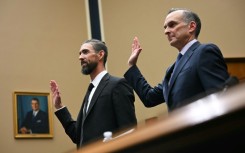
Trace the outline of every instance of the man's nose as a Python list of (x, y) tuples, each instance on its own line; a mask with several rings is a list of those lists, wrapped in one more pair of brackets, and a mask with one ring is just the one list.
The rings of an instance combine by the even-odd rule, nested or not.
[(169, 28), (168, 27), (164, 29), (164, 34), (167, 35), (169, 34)]
[(84, 59), (84, 55), (82, 54), (79, 55), (79, 60), (80, 60)]

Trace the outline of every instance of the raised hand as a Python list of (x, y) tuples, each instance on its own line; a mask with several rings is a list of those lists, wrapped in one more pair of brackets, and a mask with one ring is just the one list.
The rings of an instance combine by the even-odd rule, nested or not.
[(140, 46), (140, 45), (139, 41), (137, 37), (135, 37), (133, 41), (132, 47), (132, 51), (131, 55), (128, 60), (128, 63), (130, 67), (134, 65), (136, 65), (139, 55), (142, 49)]
[(61, 102), (60, 92), (59, 91), (58, 86), (55, 80), (51, 80), (50, 83), (50, 87), (52, 94), (52, 100), (54, 105), (56, 109), (62, 108), (63, 106)]

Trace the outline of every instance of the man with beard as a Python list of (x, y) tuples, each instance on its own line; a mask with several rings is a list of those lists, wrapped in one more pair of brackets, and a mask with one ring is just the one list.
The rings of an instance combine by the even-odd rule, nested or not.
[(220, 49), (215, 44), (202, 44), (197, 40), (201, 29), (201, 21), (197, 14), (187, 9), (171, 9), (166, 16), (164, 23), (165, 34), (171, 46), (175, 47), (178, 50), (179, 54), (176, 62), (167, 69), (166, 74), (162, 82), (152, 88), (147, 82), (136, 65), (140, 53), (142, 49), (137, 37), (134, 39), (132, 47), (132, 53), (128, 61), (129, 67), (130, 67), (124, 76), (129, 83), (134, 89), (146, 107), (152, 107), (165, 102), (167, 103), (168, 109), (170, 111), (206, 96), (214, 92), (219, 91), (224, 87), (225, 81), (230, 77), (227, 71), (227, 67)]
[(81, 62), (82, 70), (83, 75), (90, 75), (91, 82), (92, 88), (87, 90), (91, 93), (85, 97), (76, 121), (73, 120), (67, 108), (62, 104), (58, 86), (55, 80), (51, 80), (50, 85), (52, 93), (53, 101), (54, 105), (57, 110), (55, 113), (58, 118), (62, 124), (64, 128), (66, 133), (77, 146), (78, 149), (83, 145), (88, 143), (92, 141), (103, 137), (103, 133), (107, 131), (116, 131), (122, 128), (125, 128), (136, 125), (137, 122), (135, 114), (133, 89), (129, 86), (124, 78), (120, 78), (112, 76), (107, 72), (105, 66), (107, 59), (108, 53), (107, 48), (104, 42), (95, 39), (91, 39), (84, 42), (81, 47), (79, 54), (79, 58)]

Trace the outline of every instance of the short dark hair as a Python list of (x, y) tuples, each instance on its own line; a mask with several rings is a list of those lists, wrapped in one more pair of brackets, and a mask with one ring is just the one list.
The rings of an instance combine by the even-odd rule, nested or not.
[(96, 52), (97, 53), (102, 50), (103, 50), (105, 54), (104, 55), (104, 61), (103, 61), (105, 66), (105, 63), (106, 65), (108, 54), (108, 50), (106, 45), (105, 42), (95, 39), (89, 39), (91, 40), (86, 40), (83, 44), (87, 43), (91, 44)]
[(33, 98), (32, 99), (32, 100), (37, 101), (38, 105), (39, 103), (39, 99), (35, 97)]
[(187, 23), (191, 23), (189, 22), (193, 21), (195, 22), (197, 26), (196, 25), (195, 36), (197, 39), (199, 35), (201, 30), (201, 21), (198, 15), (190, 10), (183, 8), (173, 8), (169, 10), (168, 14), (169, 14), (175, 11), (182, 10), (185, 12), (183, 13), (184, 21)]

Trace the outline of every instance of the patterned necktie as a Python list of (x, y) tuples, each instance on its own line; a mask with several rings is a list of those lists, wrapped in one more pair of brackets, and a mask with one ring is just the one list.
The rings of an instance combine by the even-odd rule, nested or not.
[(83, 102), (85, 102), (84, 107), (84, 114), (85, 116), (87, 112), (88, 102), (89, 97), (90, 93), (94, 86), (91, 82), (87, 90), (85, 97), (85, 101)]

